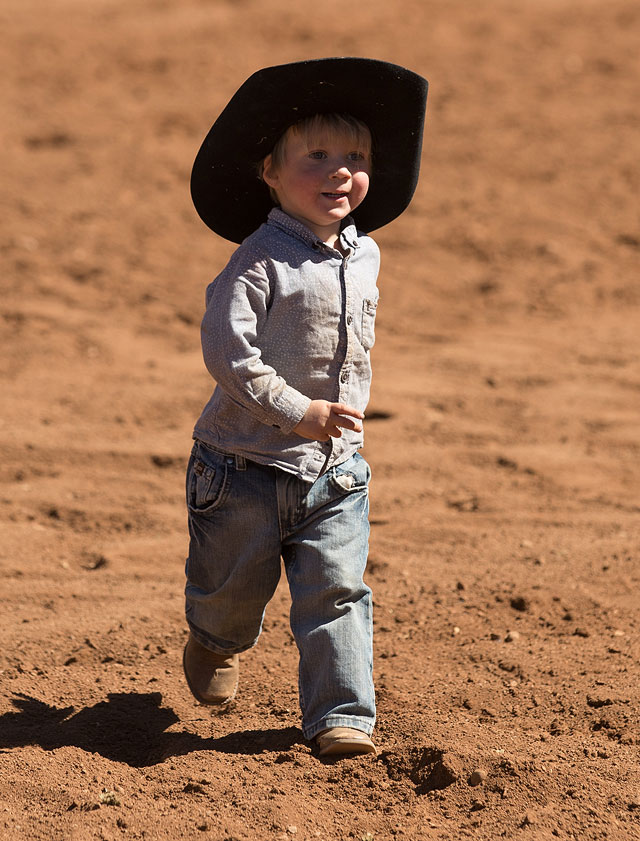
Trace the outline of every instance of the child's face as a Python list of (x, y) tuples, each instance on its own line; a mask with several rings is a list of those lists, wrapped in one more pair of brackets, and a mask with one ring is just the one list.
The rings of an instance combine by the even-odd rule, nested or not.
[(286, 138), (283, 161), (277, 168), (269, 155), (265, 160), (263, 176), (265, 182), (276, 191), (279, 203), (283, 210), (307, 226), (323, 241), (333, 245), (337, 238), (342, 220), (354, 210), (365, 198), (369, 185), (370, 163), (370, 144), (358, 144), (349, 134), (321, 129), (312, 136), (290, 132)]

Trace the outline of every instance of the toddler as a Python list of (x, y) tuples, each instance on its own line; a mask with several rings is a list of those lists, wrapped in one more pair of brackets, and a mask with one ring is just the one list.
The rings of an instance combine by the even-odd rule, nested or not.
[(218, 234), (241, 245), (207, 291), (202, 337), (204, 360), (217, 386), (196, 424), (186, 480), (190, 541), (186, 572), (186, 616), (190, 631), (183, 662), (186, 679), (195, 699), (204, 704), (226, 704), (236, 695), (240, 654), (257, 643), (266, 606), (278, 585), (282, 558), (291, 594), (290, 624), (299, 652), (299, 693), (304, 737), (317, 743), (319, 755), (371, 753), (376, 710), (372, 673), (372, 593), (363, 580), (368, 548), (368, 465), (359, 452), (363, 444), (363, 418), (369, 395), (379, 259), (378, 247), (366, 232), (388, 223), (406, 208), (416, 188), (428, 83), (415, 73), (385, 62), (355, 58), (331, 58), (266, 68), (253, 75), (233, 97), (206, 137), (194, 164), (191, 184), (193, 201), (204, 222)]

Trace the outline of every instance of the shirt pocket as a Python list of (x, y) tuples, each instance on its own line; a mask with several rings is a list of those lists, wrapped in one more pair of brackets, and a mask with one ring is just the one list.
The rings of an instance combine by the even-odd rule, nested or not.
[(361, 331), (362, 339), (362, 345), (366, 351), (370, 350), (373, 346), (375, 341), (375, 332), (374, 328), (378, 299), (367, 299), (363, 299), (362, 316), (362, 327)]

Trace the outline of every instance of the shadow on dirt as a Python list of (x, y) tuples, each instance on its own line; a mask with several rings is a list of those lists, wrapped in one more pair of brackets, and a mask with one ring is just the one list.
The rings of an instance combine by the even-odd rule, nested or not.
[(57, 708), (30, 696), (18, 694), (11, 700), (17, 711), (0, 715), (0, 750), (29, 745), (38, 745), (47, 751), (66, 746), (74, 746), (91, 753), (97, 753), (108, 759), (137, 767), (157, 764), (168, 758), (202, 750), (236, 754), (255, 754), (271, 751), (287, 751), (295, 744), (304, 742), (301, 731), (295, 727), (255, 731), (242, 731), (217, 738), (204, 738), (191, 732), (164, 732), (180, 719), (171, 708), (162, 706), (161, 693), (111, 693), (106, 700), (76, 712), (74, 707)]

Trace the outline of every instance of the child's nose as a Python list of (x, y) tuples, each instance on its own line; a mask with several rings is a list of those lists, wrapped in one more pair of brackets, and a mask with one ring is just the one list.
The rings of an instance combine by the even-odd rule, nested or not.
[(346, 164), (342, 163), (337, 165), (336, 166), (331, 175), (332, 178), (341, 178), (350, 177), (351, 173), (350, 168)]

